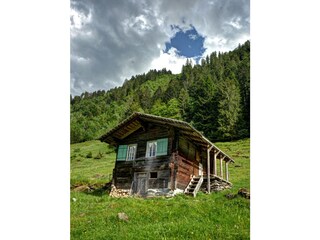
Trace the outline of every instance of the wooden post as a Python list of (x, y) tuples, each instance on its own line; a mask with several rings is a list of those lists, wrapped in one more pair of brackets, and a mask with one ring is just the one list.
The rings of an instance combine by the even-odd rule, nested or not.
[(226, 161), (225, 165), (226, 175), (226, 180), (229, 181), (229, 177), (228, 166), (229, 161)]
[(223, 158), (220, 158), (220, 177), (223, 178)]
[(213, 174), (216, 175), (217, 175), (216, 161), (217, 155), (217, 150), (214, 151), (213, 167)]
[(207, 154), (207, 190), (210, 195), (210, 152), (213, 146), (209, 147), (208, 145)]
[(207, 190), (210, 195), (210, 151), (208, 147), (207, 152)]

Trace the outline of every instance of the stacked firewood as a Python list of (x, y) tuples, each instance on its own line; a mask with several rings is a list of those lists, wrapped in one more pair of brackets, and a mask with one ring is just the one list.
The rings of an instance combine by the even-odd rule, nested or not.
[(112, 184), (111, 189), (109, 196), (114, 197), (128, 197), (130, 194), (130, 190), (118, 189), (113, 185)]

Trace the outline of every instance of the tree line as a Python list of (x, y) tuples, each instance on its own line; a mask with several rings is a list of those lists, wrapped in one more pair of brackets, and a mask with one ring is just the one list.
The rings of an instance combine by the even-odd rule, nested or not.
[(86, 92), (78, 96), (70, 97), (71, 109), (71, 143), (81, 142), (98, 138), (100, 136), (136, 111), (187, 121), (212, 141), (226, 141), (248, 137), (250, 133), (250, 42), (248, 41), (231, 51), (223, 53), (213, 52), (198, 64), (193, 65), (188, 59), (180, 74), (174, 74), (166, 69), (158, 70), (151, 70), (147, 73), (134, 76), (125, 80), (122, 86), (111, 89), (107, 91), (101, 90), (91, 93)]

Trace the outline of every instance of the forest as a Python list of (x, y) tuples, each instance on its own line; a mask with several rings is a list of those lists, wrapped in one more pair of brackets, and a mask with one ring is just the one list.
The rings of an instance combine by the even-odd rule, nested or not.
[(174, 74), (169, 70), (151, 70), (147, 73), (137, 75), (125, 80), (122, 86), (105, 91), (101, 90), (90, 93), (85, 92), (78, 96), (70, 96), (70, 119), (71, 143), (78, 143), (96, 139), (136, 111), (182, 120), (188, 122), (212, 141), (228, 141), (250, 137), (250, 41), (246, 41), (244, 44), (240, 45), (232, 51), (226, 52), (213, 52), (197, 64), (193, 65), (190, 60), (187, 60), (180, 74)]

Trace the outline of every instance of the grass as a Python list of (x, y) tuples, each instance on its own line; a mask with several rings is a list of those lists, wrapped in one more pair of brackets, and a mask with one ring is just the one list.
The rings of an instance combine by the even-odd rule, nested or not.
[[(229, 176), (230, 174), (229, 180), (234, 184), (233, 189), (238, 189), (243, 187), (249, 190), (250, 188), (250, 139), (243, 139), (245, 140), (240, 140), (232, 142), (218, 142), (214, 144), (236, 161), (234, 163), (229, 165)], [(218, 161), (217, 164), (218, 166)]]
[(71, 163), (70, 167), (71, 171), (71, 187), (87, 184), (90, 185), (100, 185), (104, 184), (110, 180), (112, 176), (112, 171), (114, 166), (115, 158), (115, 154), (113, 150), (108, 147), (108, 145), (99, 141), (89, 141), (84, 143), (72, 144), (71, 147)]
[[(228, 199), (224, 195), (228, 193), (236, 194), (239, 188), (250, 188), (249, 173), (250, 168), (249, 153), (250, 139), (215, 144), (234, 159), (237, 163), (229, 165), (230, 180), (234, 185), (232, 189), (208, 195), (200, 192), (196, 198), (180, 195), (173, 198), (153, 198), (149, 199), (133, 198), (112, 198), (104, 191), (82, 192), (71, 191), (70, 199), (71, 203), (71, 239), (250, 239), (250, 200), (239, 197)], [(101, 184), (105, 183), (112, 171), (115, 157), (114, 153), (105, 153), (110, 151), (106, 144), (94, 141), (71, 145), (71, 183), (78, 185), (82, 183), (91, 184)], [(119, 220), (117, 216), (118, 212), (124, 212), (130, 217), (128, 221)], [(100, 159), (93, 159), (100, 152), (104, 153)], [(85, 158), (91, 150), (93, 158)], [(95, 177), (98, 173), (101, 177)]]

